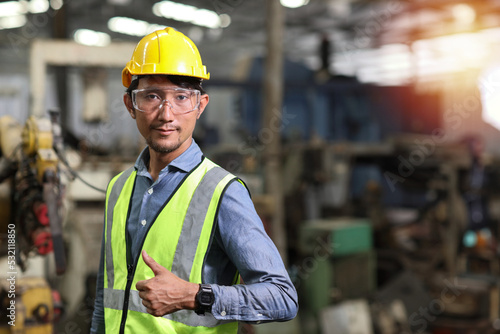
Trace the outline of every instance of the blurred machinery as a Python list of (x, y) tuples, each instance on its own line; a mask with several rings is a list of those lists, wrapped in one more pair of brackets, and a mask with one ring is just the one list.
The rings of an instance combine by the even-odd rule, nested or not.
[(53, 253), (56, 273), (63, 274), (66, 269), (66, 261), (62, 231), (62, 204), (64, 193), (64, 187), (61, 181), (59, 164), (63, 153), (63, 144), (58, 119), (59, 113), (54, 111), (50, 113), (50, 118), (29, 118), (23, 127), (10, 116), (0, 117), (0, 182), (3, 190), (0, 199), (0, 211), (2, 236), (0, 245), (2, 257), (6, 258), (7, 266), (2, 274), (7, 276), (2, 281), (0, 296), (2, 319), (0, 326), (0, 333), (53, 333), (52, 323), (61, 310), (60, 299), (57, 292), (52, 290), (42, 272), (39, 277), (25, 277), (21, 275), (27, 268), (28, 259), (36, 255), (43, 256)]
[[(227, 147), (224, 152), (218, 148), (208, 154), (220, 164), (248, 180), (262, 180), (262, 152), (269, 139), (275, 132), (281, 135), (283, 146), (282, 159), (286, 228), (291, 275), (298, 287), (304, 333), (320, 332), (320, 316), (323, 311), (353, 299), (370, 300), (374, 325), (382, 333), (401, 333), (405, 330), (422, 333), (459, 330), (449, 324), (461, 320), (457, 326), (487, 333), (497, 328), (500, 321), (499, 266), (500, 250), (498, 246), (500, 213), (499, 209), (500, 161), (494, 157), (477, 163), (451, 122), (473, 123), (474, 116), (467, 119), (463, 115), (480, 115), (480, 103), (466, 107), (456, 106), (451, 117), (445, 114), (446, 92), (408, 85), (379, 87), (363, 84), (352, 78), (331, 75), (319, 83), (311, 72), (292, 62), (285, 61), (285, 85), (284, 104), (280, 127), (263, 129), (259, 109), (262, 104), (259, 85), (264, 63), (257, 58), (249, 69), (248, 82), (228, 95), (227, 105), (231, 105), (237, 120), (232, 127), (232, 142), (241, 144)], [(420, 309), (429, 306), (444, 306), (429, 316), (420, 314)], [(260, 183), (252, 181), (254, 200), (262, 187)], [(456, 293), (443, 301), (442, 294), (450, 290), (450, 283)], [(272, 210), (257, 210), (269, 222)], [(225, 83), (207, 82), (208, 89)], [(405, 312), (393, 312), (392, 307), (394, 303)], [(255, 160), (250, 169), (244, 161)], [(267, 204), (274, 200), (259, 196)], [(478, 218), (483, 221), (469, 228)], [(309, 319), (307, 312), (313, 313), (314, 320)]]
[[(298, 230), (294, 244), (300, 245), (295, 258), (296, 279), (304, 299), (301, 305), (318, 317), (325, 310), (353, 299), (362, 298), (371, 302), (374, 327), (383, 326), (380, 310), (395, 302), (402, 302), (406, 313), (405, 322), (397, 324), (417, 333), (459, 332), (463, 329), (484, 333), (494, 333), (500, 317), (500, 296), (498, 231), (498, 204), (500, 197), (493, 191), (500, 184), (498, 159), (484, 158), (484, 168), (489, 177), (481, 192), (489, 212), (481, 223), (471, 227), (469, 198), (471, 197), (469, 188), (472, 162), (466, 145), (462, 143), (436, 143), (431, 136), (406, 134), (381, 143), (368, 144), (354, 143), (328, 144), (295, 148), (294, 153), (304, 157), (301, 169), (308, 172), (309, 178), (300, 177), (292, 183), (299, 185), (292, 193), (302, 192), (304, 207), (302, 216), (298, 215), (293, 202), (288, 206), (290, 230)], [(355, 171), (364, 167), (365, 178), (359, 178)], [(356, 185), (361, 180), (366, 183), (364, 189), (358, 191)], [(420, 313), (424, 307), (431, 310), (428, 316)], [(392, 327), (399, 321), (394, 317)], [(384, 333), (399, 333), (392, 331), (380, 331)], [(294, 175), (305, 175), (295, 171)]]

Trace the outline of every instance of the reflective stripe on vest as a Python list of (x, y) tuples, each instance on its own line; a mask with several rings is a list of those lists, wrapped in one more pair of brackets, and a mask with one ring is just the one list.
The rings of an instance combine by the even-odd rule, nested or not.
[[(113, 255), (111, 247), (111, 226), (113, 219), (112, 215), (114, 210), (108, 210), (108, 203), (110, 203), (112, 208), (114, 207), (117, 201), (118, 197), (120, 193), (117, 189), (121, 189), (124, 187), (125, 183), (130, 177), (134, 172), (134, 178), (136, 173), (133, 166), (123, 172), (113, 179), (108, 187), (107, 193), (106, 208), (106, 238), (105, 243), (106, 247), (105, 251), (106, 259), (106, 267), (105, 274), (107, 274), (105, 278), (107, 285), (105, 283), (105, 287), (113, 287), (114, 277)], [(114, 187), (115, 191), (111, 191)]]
[[(133, 191), (136, 173), (133, 168), (123, 172), (112, 180), (108, 188), (106, 204), (104, 302), (106, 331), (113, 333), (118, 332), (122, 319), (124, 307), (128, 309), (126, 314), (125, 333), (139, 333), (138, 328), (152, 332), (167, 333), (237, 333), (237, 323), (218, 321), (210, 314), (199, 316), (192, 311), (182, 310), (163, 317), (154, 317), (148, 314), (135, 287), (138, 281), (152, 278), (154, 274), (139, 255), (135, 260), (136, 266), (133, 279), (128, 282), (129, 292), (128, 299), (125, 300), (127, 284), (126, 223), (131, 197)], [(210, 244), (219, 203), (225, 189), (236, 177), (205, 158), (202, 162), (186, 176), (158, 213), (145, 238), (142, 248), (161, 265), (170, 270), (180, 278), (196, 283), (201, 283), (203, 263)]]

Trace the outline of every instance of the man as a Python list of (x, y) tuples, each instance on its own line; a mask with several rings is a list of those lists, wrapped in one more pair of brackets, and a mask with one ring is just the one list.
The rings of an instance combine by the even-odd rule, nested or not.
[[(131, 60), (123, 70), (122, 81), (127, 90), (123, 101), (148, 145), (139, 156), (134, 166), (115, 177), (108, 186), (106, 201), (106, 213), (96, 300), (91, 333), (237, 333), (238, 321), (254, 323), (269, 321), (283, 321), (292, 319), (297, 313), (297, 295), (275, 246), (266, 234), (243, 182), (204, 157), (192, 136), (197, 121), (210, 100), (201, 85), (203, 79), (210, 79), (194, 43), (175, 29), (167, 28), (146, 36), (138, 43)], [(245, 284), (238, 284), (240, 275)]]

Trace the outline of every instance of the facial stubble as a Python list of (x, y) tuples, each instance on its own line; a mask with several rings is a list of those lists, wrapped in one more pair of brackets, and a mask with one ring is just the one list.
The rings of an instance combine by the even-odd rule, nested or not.
[(173, 152), (178, 149), (181, 145), (182, 143), (179, 141), (176, 143), (172, 145), (162, 145), (154, 141), (153, 142), (152, 136), (148, 136), (150, 137), (146, 138), (146, 142), (151, 149), (158, 153), (169, 153)]

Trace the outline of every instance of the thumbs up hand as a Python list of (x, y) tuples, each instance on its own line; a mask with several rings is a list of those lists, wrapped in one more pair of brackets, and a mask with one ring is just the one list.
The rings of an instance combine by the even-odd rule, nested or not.
[(182, 309), (195, 309), (195, 298), (199, 288), (198, 284), (188, 282), (178, 277), (167, 269), (160, 265), (143, 250), (142, 255), (144, 261), (147, 266), (151, 268), (155, 276), (150, 279), (137, 282), (136, 287), (142, 300), (142, 304), (146, 307), (149, 314), (157, 317), (172, 313)]

